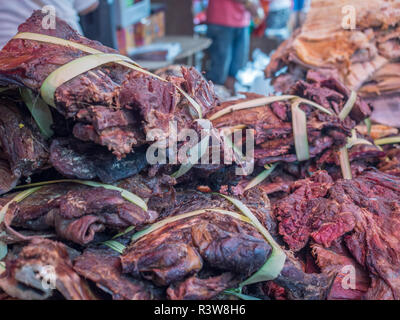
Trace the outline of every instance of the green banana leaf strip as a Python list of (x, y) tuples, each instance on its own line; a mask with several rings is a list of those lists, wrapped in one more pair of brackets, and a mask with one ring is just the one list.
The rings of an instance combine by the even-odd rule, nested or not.
[(347, 139), (347, 146), (346, 144), (347, 149), (351, 149), (353, 146), (358, 145), (372, 145), (374, 144), (365, 139), (359, 138), (358, 139), (356, 131), (354, 128), (352, 131), (352, 137)]
[(350, 162), (348, 152), (346, 145), (339, 150), (339, 157), (340, 163), (343, 179), (350, 180), (352, 179), (352, 175)]
[(35, 96), (31, 90), (26, 88), (21, 88), (20, 93), (23, 100), (30, 112), (33, 118), (37, 124), (43, 136), (47, 139), (53, 136), (54, 133), (51, 127), (53, 124), (53, 119), (52, 114), (49, 107), (39, 96)]
[(113, 240), (109, 240), (102, 243), (107, 246), (117, 252), (121, 254), (123, 254), (123, 253), (126, 248), (124, 245), (119, 242)]
[(379, 146), (381, 145), (392, 144), (399, 144), (400, 142), (400, 136), (392, 136), (394, 137), (390, 137), (378, 139), (375, 140), (374, 143)]
[(276, 242), (270, 234), (254, 215), (251, 211), (244, 203), (237, 199), (227, 196), (223, 194), (218, 194), (223, 197), (229, 201), (234, 205), (246, 216), (250, 219), (253, 224), (258, 230), (265, 238), (272, 248), (272, 252), (266, 263), (261, 267), (261, 269), (254, 274), (249, 278), (240, 284), (240, 288), (246, 285), (265, 281), (272, 280), (278, 277), (283, 267), (286, 260), (286, 254)]
[(6, 256), (8, 251), (7, 246), (4, 242), (0, 241), (0, 260), (3, 260)]
[(339, 115), (340, 120), (342, 120), (342, 121), (346, 118), (353, 108), (355, 104), (357, 98), (357, 94), (355, 91), (351, 91), (350, 97), (341, 111)]
[(258, 176), (251, 180), (247, 186), (245, 187), (244, 191), (246, 191), (258, 185), (264, 181), (275, 169), (277, 167), (278, 163), (275, 163), (271, 165), (266, 165), (264, 166), (266, 170), (265, 170), (258, 175)]
[(305, 112), (298, 107), (303, 102), (299, 99), (295, 99), (292, 104), (292, 122), (294, 142), (295, 146), (296, 154), (298, 161), (304, 161), (310, 158), (309, 150), (309, 146), (307, 132), (307, 121)]
[[(19, 39), (30, 40), (64, 46), (71, 47), (90, 54), (104, 54), (104, 53), (96, 49), (83, 45), (79, 43), (51, 36), (35, 33), (24, 32), (16, 35), (12, 39)], [(141, 67), (136, 62), (129, 58), (125, 57), (125, 59), (122, 61), (115, 62), (126, 67), (151, 76), (156, 78), (161, 81), (168, 82), (168, 81), (156, 75)], [(202, 118), (202, 109), (200, 105), (188, 94), (181, 88), (177, 85), (173, 84), (178, 91), (186, 98), (197, 113), (199, 118)]]
[(364, 120), (364, 122), (367, 128), (368, 135), (370, 136), (371, 134), (372, 127), (372, 123), (370, 118), (368, 118)]
[(119, 233), (115, 235), (112, 239), (115, 239), (120, 237), (126, 234), (127, 234), (135, 229), (135, 227), (133, 226), (128, 227), (125, 231), (124, 229), (124, 231)]

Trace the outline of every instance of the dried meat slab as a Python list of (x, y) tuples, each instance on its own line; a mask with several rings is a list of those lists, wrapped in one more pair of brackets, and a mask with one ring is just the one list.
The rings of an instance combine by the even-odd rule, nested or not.
[[(271, 253), (271, 248), (260, 233), (251, 225), (217, 212), (213, 212), (212, 208), (222, 208), (226, 210), (234, 211), (235, 207), (220, 196), (204, 194), (195, 192), (185, 192), (177, 194), (177, 206), (163, 212), (162, 216), (173, 216), (201, 209), (210, 209), (210, 212), (173, 222), (145, 236), (136, 242), (132, 243), (124, 252), (121, 259), (123, 273), (129, 274), (136, 278), (149, 280), (156, 284), (167, 288), (167, 296), (171, 299), (209, 299), (215, 297), (225, 289), (233, 287), (259, 269), (265, 262)], [(329, 286), (330, 279), (324, 275), (312, 274), (305, 274), (301, 266), (294, 258), (289, 255), (279, 276), (274, 281), (288, 290), (289, 299), (323, 299)], [(270, 211), (268, 199), (259, 191), (253, 190), (241, 198), (269, 230), (271, 234), (275, 234), (275, 223)]]
[[(306, 78), (307, 71), (312, 70), (337, 78), (349, 88), (356, 91), (370, 103), (374, 106), (374, 112), (371, 119), (383, 124), (399, 127), (399, 101), (397, 93), (400, 87), (400, 80), (398, 71), (400, 67), (398, 61), (400, 50), (399, 42), (400, 6), (396, 1), (370, 0), (367, 5), (363, 0), (318, 0), (312, 2), (311, 9), (302, 28), (293, 33), (292, 37), (283, 43), (271, 57), (271, 62), (265, 70), (266, 77), (271, 78), (274, 87), (277, 92), (285, 92), (298, 80), (302, 80)], [(345, 30), (341, 27), (343, 16), (341, 11), (348, 4), (356, 10), (357, 28), (352, 30)]]
[[(208, 83), (194, 68), (183, 69), (183, 76), (169, 81), (163, 81), (146, 74), (112, 63), (91, 70), (80, 75), (62, 85), (56, 90), (54, 99), (57, 110), (66, 118), (74, 120), (73, 135), (82, 141), (91, 141), (106, 147), (120, 159), (130, 153), (134, 148), (144, 144), (145, 135), (152, 129), (161, 129), (167, 137), (169, 133), (169, 121), (176, 120), (180, 129), (190, 127), (193, 120), (193, 111), (174, 84), (187, 91), (199, 104), (204, 114), (217, 103), (212, 84)], [(45, 79), (54, 71), (61, 66), (88, 54), (74, 48), (29, 40), (13, 39), (0, 51), (0, 82), (7, 84), (16, 84), (27, 87), (38, 93)], [(18, 32), (30, 32), (53, 36), (82, 44), (106, 53), (117, 53), (116, 51), (81, 36), (64, 21), (57, 19), (57, 29), (42, 29), (43, 14), (36, 10), (27, 21), (19, 26)]]
[[(146, 211), (123, 198), (119, 192), (102, 188), (91, 188), (75, 184), (58, 184), (46, 186), (34, 193), (16, 206), (11, 226), (35, 231), (48, 230), (54, 230), (59, 238), (71, 241), (80, 245), (86, 245), (95, 240), (97, 235), (110, 231), (114, 233), (124, 230), (129, 226), (141, 227), (155, 221), (159, 214), (151, 208), (153, 202), (156, 209), (162, 207), (161, 199), (164, 192), (169, 206), (173, 197), (173, 191), (162, 183), (153, 182), (153, 188), (159, 188), (159, 193), (155, 200), (151, 200), (152, 196), (150, 189), (143, 180), (135, 178), (137, 185), (146, 186), (150, 209)], [(1, 198), (3, 204), (10, 198)]]
[(280, 221), (279, 231), (285, 241), (292, 250), (299, 251), (311, 240), (328, 248), (338, 239), (343, 239), (347, 248), (356, 261), (367, 270), (371, 281), (371, 286), (366, 294), (367, 298), (399, 299), (400, 290), (399, 279), (400, 265), (399, 253), (400, 247), (399, 227), (400, 197), (400, 182), (399, 177), (372, 170), (364, 172), (352, 180), (340, 180), (335, 182), (324, 172), (317, 173), (309, 179), (298, 181), (291, 195), (276, 203), (274, 212)]
[[(350, 114), (343, 122), (337, 117), (350, 97), (350, 91), (338, 81), (332, 78), (324, 78), (310, 72), (307, 81), (299, 81), (290, 88), (289, 93), (316, 102), (331, 111), (333, 115), (329, 115), (302, 103), (301, 107), (307, 114), (307, 130), (310, 149), (310, 156), (313, 158), (318, 156), (328, 149), (343, 146), (346, 142), (348, 136), (357, 123), (368, 117), (371, 113), (371, 109), (359, 96)], [(245, 125), (250, 129), (254, 129), (254, 136), (255, 144), (254, 155), (259, 165), (281, 161), (288, 162), (293, 162), (297, 161), (294, 144), (291, 109), (290, 102), (275, 102), (269, 105), (236, 111), (225, 115), (212, 121), (216, 128), (232, 127), (239, 125)], [(214, 109), (209, 116), (220, 110), (235, 104), (263, 97), (255, 94), (247, 94), (247, 98), (236, 101), (224, 102), (221, 106)]]

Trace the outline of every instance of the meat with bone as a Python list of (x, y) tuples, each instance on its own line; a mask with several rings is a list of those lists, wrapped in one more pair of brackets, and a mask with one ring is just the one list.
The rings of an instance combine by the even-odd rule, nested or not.
[[(335, 74), (335, 76), (351, 89), (358, 91), (360, 95), (375, 107), (371, 119), (384, 124), (399, 127), (399, 99), (397, 93), (400, 87), (400, 79), (398, 75), (400, 9), (400, 5), (397, 1), (375, 0), (366, 2), (361, 0), (318, 0), (312, 2), (311, 9), (303, 26), (272, 55), (271, 63), (266, 69), (266, 76), (272, 78), (282, 67), (287, 66), (288, 70), (272, 80), (277, 91), (284, 91), (297, 80), (304, 79), (307, 70), (317, 70), (326, 76)], [(344, 20), (342, 9), (347, 7), (354, 8), (357, 28), (343, 28), (342, 24)]]
[[(189, 92), (199, 104), (204, 114), (217, 103), (212, 84), (206, 82), (194, 68), (183, 69), (183, 77), (167, 81), (115, 64), (109, 64), (91, 70), (76, 77), (57, 88), (54, 99), (57, 110), (66, 118), (74, 120), (73, 135), (84, 141), (92, 141), (109, 149), (120, 159), (144, 143), (145, 134), (155, 128), (162, 130), (165, 136), (169, 135), (169, 121), (177, 120), (179, 129), (190, 127), (193, 120), (193, 110), (174, 84)], [(5, 83), (15, 83), (38, 92), (44, 81), (50, 74), (61, 66), (87, 54), (75, 48), (30, 40), (12, 39), (0, 53), (0, 80)], [(81, 36), (64, 21), (57, 19), (56, 29), (42, 29), (43, 14), (36, 10), (31, 17), (19, 27), (19, 33), (32, 32), (56, 37), (72, 41), (106, 53), (116, 53), (116, 51)]]
[[(16, 254), (7, 258), (5, 276), (0, 277), (0, 287), (9, 295), (15, 298), (26, 300), (41, 300), (46, 299), (52, 296), (56, 289), (65, 299), (72, 300), (92, 300), (97, 299), (90, 290), (86, 282), (80, 278), (78, 274), (74, 271), (68, 251), (66, 246), (61, 243), (43, 239), (35, 239)], [(45, 281), (46, 285), (42, 285)]]
[(366, 294), (366, 298), (375, 299), (399, 299), (400, 288), (397, 281), (400, 265), (397, 253), (400, 249), (398, 230), (399, 226), (398, 215), (400, 208), (400, 182), (398, 177), (375, 171), (366, 171), (352, 180), (341, 180), (334, 182), (325, 172), (319, 172), (309, 179), (299, 181), (294, 185), (293, 193), (275, 204), (274, 212), (280, 221), (279, 226), (279, 231), (285, 241), (292, 250), (299, 251), (310, 241), (315, 242), (327, 248), (331, 247), (335, 240), (341, 239), (354, 259), (367, 271), (371, 280), (371, 286)]
[[(337, 81), (331, 78), (327, 79), (313, 79), (306, 81), (299, 81), (291, 88), (290, 93), (316, 102), (333, 113), (331, 116), (304, 104), (300, 104), (307, 115), (307, 129), (310, 148), (310, 156), (314, 158), (330, 148), (343, 146), (355, 125), (370, 115), (371, 109), (362, 99), (358, 98), (349, 116), (343, 121), (339, 120), (338, 115), (349, 98), (351, 92)], [(294, 144), (291, 109), (290, 102), (275, 102), (270, 105), (266, 105), (249, 109), (239, 110), (225, 115), (212, 121), (216, 128), (232, 127), (243, 124), (254, 131), (255, 146), (254, 155), (259, 165), (281, 161), (288, 162), (293, 162), (297, 161)], [(220, 110), (235, 104), (262, 97), (254, 94), (248, 94), (246, 99), (226, 102), (217, 107), (209, 116)]]

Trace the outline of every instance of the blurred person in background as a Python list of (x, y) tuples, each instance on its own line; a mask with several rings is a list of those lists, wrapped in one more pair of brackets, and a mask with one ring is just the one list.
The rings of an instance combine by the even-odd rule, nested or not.
[(3, 48), (6, 43), (14, 36), (17, 34), (17, 28), (22, 23), (31, 15), (34, 10), (42, 10), (42, 8), (49, 5), (54, 6), (56, 12), (56, 16), (64, 20), (73, 28), (82, 34), (82, 29), (79, 23), (79, 15), (85, 15), (95, 10), (99, 4), (98, 0), (0, 0), (0, 48)]
[(249, 58), (250, 38), (250, 33), (249, 28), (252, 17), (259, 21), (263, 21), (263, 11), (259, 4), (259, 0), (209, 0), (207, 11), (207, 35), (213, 42), (209, 49), (210, 61), (211, 59), (210, 67), (207, 73), (207, 78), (216, 84), (223, 85), (233, 93), (238, 71), (245, 66)]
[(302, 26), (306, 18), (307, 13), (309, 10), (311, 4), (311, 0), (293, 0), (293, 12), (290, 21), (290, 30), (294, 30)]

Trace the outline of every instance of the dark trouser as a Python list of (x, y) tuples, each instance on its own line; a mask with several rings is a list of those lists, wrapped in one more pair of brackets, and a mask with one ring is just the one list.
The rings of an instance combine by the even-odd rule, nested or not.
[(210, 69), (207, 73), (207, 78), (217, 84), (223, 85), (228, 77), (236, 77), (238, 71), (243, 68), (248, 60), (250, 41), (249, 27), (239, 28), (229, 27), (217, 25), (208, 25), (207, 36), (212, 39), (213, 43), (209, 49), (209, 53), (211, 61)]

